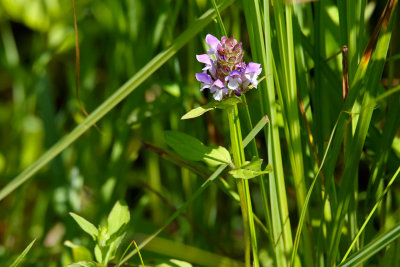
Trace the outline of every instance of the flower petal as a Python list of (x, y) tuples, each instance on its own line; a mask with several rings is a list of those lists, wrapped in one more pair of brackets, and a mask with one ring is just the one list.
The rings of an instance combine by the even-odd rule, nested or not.
[(210, 34), (207, 34), (206, 38), (206, 42), (209, 44), (212, 49), (217, 49), (217, 46), (220, 45), (220, 41), (214, 36)]
[(210, 88), (210, 84), (203, 83), (202, 82), (200, 91), (202, 91), (207, 88)]
[(196, 79), (201, 82), (208, 84), (212, 84), (213, 82), (213, 80), (211, 76), (205, 73), (196, 73)]
[(221, 90), (216, 90), (216, 91), (213, 95), (214, 99), (218, 101), (221, 101), (223, 97), (223, 91)]
[(222, 81), (218, 79), (219, 80), (217, 80), (213, 83), (213, 87), (214, 86), (221, 88), (224, 88), (225, 86), (225, 85)]
[(232, 71), (229, 75), (232, 77), (236, 76), (239, 77), (241, 76), (241, 72), (238, 70), (236, 69)]
[(245, 72), (248, 73), (253, 73), (257, 75), (261, 74), (262, 68), (260, 68), (260, 64), (251, 62), (247, 65)]
[(228, 86), (229, 89), (234, 90), (238, 88), (239, 86), (239, 81), (238, 83), (237, 79), (231, 79), (233, 78), (229, 79)]
[(205, 54), (200, 54), (202, 55), (196, 55), (196, 59), (200, 62), (206, 64), (211, 64), (211, 57), (210, 59), (209, 55)]

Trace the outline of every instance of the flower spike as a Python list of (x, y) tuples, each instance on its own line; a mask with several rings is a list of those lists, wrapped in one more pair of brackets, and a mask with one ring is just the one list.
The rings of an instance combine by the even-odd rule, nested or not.
[(258, 84), (258, 77), (262, 71), (261, 64), (250, 62), (247, 66), (243, 59), (242, 43), (232, 37), (228, 38), (224, 36), (220, 40), (211, 34), (207, 34), (206, 38), (206, 42), (210, 47), (208, 54), (196, 55), (196, 59), (201, 63), (205, 64), (203, 69), (204, 73), (200, 73), (196, 74), (196, 79), (201, 82), (201, 91), (208, 88), (213, 95), (214, 99), (218, 101), (228, 97), (239, 97), (250, 89), (250, 84), (256, 88)]

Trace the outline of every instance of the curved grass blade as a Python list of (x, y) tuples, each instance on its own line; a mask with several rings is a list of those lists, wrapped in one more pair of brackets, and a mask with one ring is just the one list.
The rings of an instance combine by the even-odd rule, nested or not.
[(361, 250), (354, 254), (348, 259), (344, 262), (338, 265), (337, 267), (344, 267), (357, 266), (364, 262), (384, 248), (395, 240), (400, 237), (400, 223), (394, 227), (389, 231), (382, 235), (376, 238), (367, 245), (361, 249)]
[(347, 257), (350, 253), (352, 249), (356, 243), (361, 234), (364, 230), (367, 224), (370, 220), (376, 210), (383, 199), (383, 198), (387, 193), (400, 172), (400, 165), (399, 167), (395, 173), (392, 177), (384, 191), (382, 193), (378, 200), (375, 204), (371, 211), (366, 219), (355, 237), (352, 242), (344, 256), (341, 262), (342, 264), (346, 259)]
[(24, 250), (10, 266), (11, 267), (17, 267), (23, 260), (35, 242), (36, 240), (35, 238)]
[(290, 266), (294, 266), (294, 263), (299, 243), (300, 237), (301, 232), (302, 232), (304, 221), (308, 207), (309, 202), (311, 195), (312, 192), (324, 164), (329, 150), (331, 146), (333, 138), (336, 128), (338, 121), (337, 121), (331, 133), (331, 135), (326, 149), (320, 166), (307, 193), (303, 206), (300, 217), (298, 226), (295, 237), (292, 254), (291, 257), (291, 262)]
[[(81, 123), (76, 127), (66, 136), (61, 139), (55, 144), (44, 154), (37, 160), (0, 190), (0, 201), (28, 180), (43, 167), (58, 155), (81, 136), (84, 133), (130, 94), (134, 90), (148, 78), (183, 47), (187, 43), (214, 18), (216, 14), (214, 9), (210, 9), (199, 18), (184, 32), (177, 38), (175, 40), (169, 48), (160, 53), (151, 60), (129, 80), (123, 85), (97, 108)], [(225, 0), (220, 4), (219, 9), (223, 10), (233, 2), (233, 0)]]

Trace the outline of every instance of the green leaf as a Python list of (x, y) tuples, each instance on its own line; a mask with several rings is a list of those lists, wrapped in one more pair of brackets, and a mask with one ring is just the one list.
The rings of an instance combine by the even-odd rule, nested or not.
[(243, 103), (241, 99), (237, 97), (231, 97), (224, 99), (221, 101), (212, 101), (207, 104), (203, 106), (201, 106), (191, 110), (181, 117), (182, 120), (195, 118), (200, 116), (209, 111), (217, 108), (220, 109), (226, 109), (226, 108), (239, 103)]
[(24, 250), (10, 266), (11, 267), (15, 267), (19, 265), (23, 260), (35, 242), (36, 240), (35, 238)]
[(91, 252), (85, 247), (78, 245), (75, 244), (68, 240), (67, 239), (64, 243), (64, 245), (71, 248), (73, 256), (73, 260), (77, 262), (82, 261), (89, 261), (93, 260)]
[(215, 101), (213, 101), (203, 106), (201, 106), (191, 110), (181, 117), (182, 120), (195, 118), (200, 116), (209, 111), (215, 109)]
[(186, 160), (193, 161), (203, 161), (212, 166), (216, 166), (222, 164), (229, 164), (231, 161), (231, 157), (229, 152), (226, 148), (219, 146), (205, 146), (202, 142), (195, 138), (189, 135), (176, 131), (166, 131), (164, 135), (165, 140), (168, 145), (182, 157)]
[(70, 214), (73, 218), (84, 231), (90, 235), (91, 235), (94, 240), (95, 240), (98, 234), (98, 229), (91, 223), (82, 217), (74, 213), (70, 212)]
[(110, 261), (111, 261), (115, 258), (116, 254), (116, 252), (124, 236), (125, 235), (121, 235), (111, 242), (107, 249), (105, 250), (106, 252), (103, 259), (103, 264), (105, 265)]
[(228, 150), (225, 148), (221, 146), (211, 146), (207, 148), (211, 148), (211, 151), (204, 156), (204, 160), (208, 165), (215, 166), (226, 163), (230, 163), (231, 161), (231, 156)]
[(98, 262), (102, 262), (103, 258), (103, 255), (101, 249), (99, 245), (96, 245), (94, 249), (94, 251), (95, 257)]
[(262, 161), (264, 160), (254, 157), (253, 158), (250, 162), (246, 162), (242, 167), (238, 169), (232, 170), (229, 173), (235, 178), (246, 179), (250, 179), (258, 176), (264, 174), (272, 172), (272, 166), (268, 164), (266, 168), (264, 170), (260, 169), (262, 168)]
[(85, 261), (81, 261), (79, 262), (73, 263), (66, 266), (67, 267), (99, 267), (100, 265), (94, 262)]
[(129, 223), (130, 219), (130, 214), (128, 206), (117, 201), (114, 206), (109, 215), (107, 220), (108, 226), (108, 233), (111, 237), (114, 233), (116, 233), (124, 226)]

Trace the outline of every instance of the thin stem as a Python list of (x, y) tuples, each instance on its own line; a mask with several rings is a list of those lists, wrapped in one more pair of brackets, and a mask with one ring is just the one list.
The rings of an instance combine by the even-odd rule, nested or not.
[(143, 262), (143, 260), (139, 249), (135, 241), (133, 239), (133, 243), (138, 253), (138, 255), (140, 259), (142, 266), (143, 267), (145, 266)]
[[(245, 231), (246, 245), (249, 243), (248, 239), (250, 235), (250, 241), (252, 248), (254, 265), (255, 267), (259, 266), (258, 252), (256, 236), (251, 201), (251, 199), (248, 181), (247, 179), (238, 179), (237, 182), (238, 190), (241, 202), (242, 214)], [(238, 110), (236, 105), (228, 108), (227, 110), (229, 122), (232, 151), (234, 164), (238, 169), (243, 164), (245, 160), (244, 151), (242, 140), (240, 123), (238, 114)], [(246, 256), (246, 266), (250, 266), (249, 261)]]
[(224, 25), (219, 11), (215, 0), (210, 1), (212, 2), (214, 8), (217, 15), (217, 17), (218, 23), (220, 27), (223, 34), (227, 37), (227, 33)]

